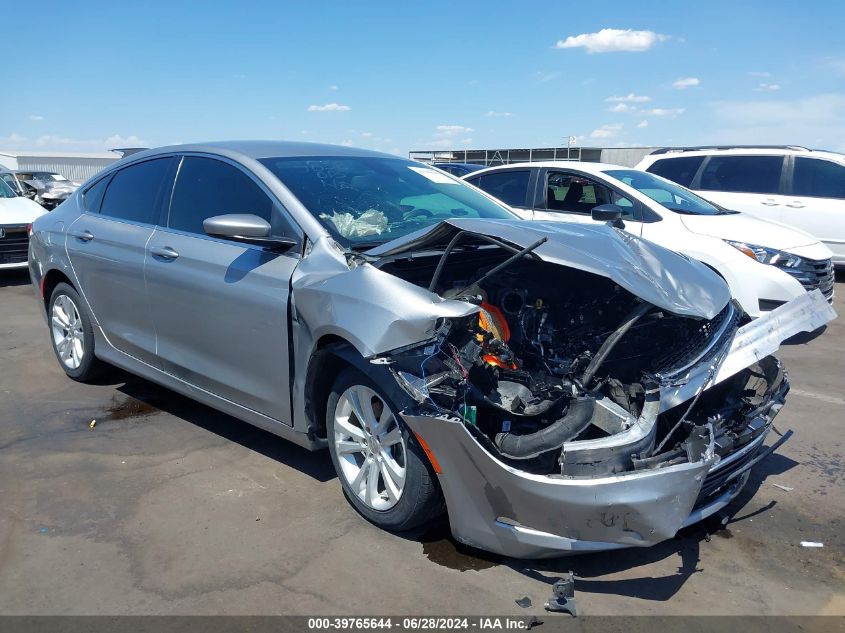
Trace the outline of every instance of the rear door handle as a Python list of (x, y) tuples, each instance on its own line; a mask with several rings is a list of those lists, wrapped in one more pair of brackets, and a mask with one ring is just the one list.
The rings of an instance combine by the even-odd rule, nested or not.
[(94, 239), (94, 235), (90, 231), (86, 230), (80, 231), (72, 231), (71, 234), (74, 238), (78, 239), (84, 242), (90, 241)]
[(765, 200), (760, 203), (766, 206), (778, 206), (779, 203), (773, 200)]
[(798, 209), (803, 208), (806, 206), (800, 202), (796, 201), (796, 202), (786, 204), (787, 207), (792, 208)]
[(173, 260), (179, 257), (179, 253), (171, 247), (167, 246), (163, 247), (151, 247), (150, 250), (151, 255), (158, 258), (166, 260)]

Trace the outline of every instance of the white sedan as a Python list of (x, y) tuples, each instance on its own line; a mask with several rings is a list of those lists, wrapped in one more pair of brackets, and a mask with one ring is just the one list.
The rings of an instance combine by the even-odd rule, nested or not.
[(33, 220), (47, 212), (38, 204), (27, 198), (17, 195), (4, 181), (0, 180), (0, 270), (7, 269), (26, 269), (28, 262), (29, 229)]
[(832, 300), (834, 279), (831, 251), (808, 233), (784, 225), (720, 207), (673, 182), (643, 171), (608, 164), (575, 162), (539, 162), (498, 166), (470, 174), (463, 179), (507, 204), (524, 219), (553, 220), (587, 223), (605, 221), (600, 213), (593, 219), (593, 208), (607, 204), (620, 213), (625, 230), (701, 261), (717, 271), (727, 282), (734, 297), (751, 317), (757, 317), (810, 290), (819, 289), (828, 300)]

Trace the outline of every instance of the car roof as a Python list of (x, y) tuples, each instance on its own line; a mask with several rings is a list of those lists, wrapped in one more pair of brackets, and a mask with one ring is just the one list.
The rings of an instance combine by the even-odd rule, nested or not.
[(651, 162), (666, 158), (676, 158), (682, 156), (738, 155), (777, 155), (781, 156), (794, 155), (804, 155), (841, 160), (845, 159), (845, 155), (833, 151), (812, 149), (796, 146), (733, 146), (729, 147), (702, 147), (680, 148), (664, 148), (654, 151), (643, 159)]
[(525, 169), (532, 168), (546, 168), (569, 169), (581, 171), (586, 173), (599, 174), (610, 170), (627, 169), (633, 169), (624, 166), (613, 164), (593, 162), (571, 161), (534, 161), (536, 162), (514, 163), (490, 167), (483, 170), (471, 172), (462, 178), (472, 177), (473, 178), (495, 170)]
[(126, 157), (127, 162), (133, 162), (141, 158), (178, 152), (214, 153), (235, 158), (248, 158), (257, 160), (280, 157), (336, 156), (353, 157), (376, 157), (402, 159), (397, 156), (374, 151), (338, 145), (303, 142), (258, 140), (233, 140), (231, 141), (216, 141), (158, 147), (134, 153)]

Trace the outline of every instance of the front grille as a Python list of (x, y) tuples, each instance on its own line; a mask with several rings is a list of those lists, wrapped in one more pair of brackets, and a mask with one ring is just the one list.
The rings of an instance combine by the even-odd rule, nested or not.
[(9, 264), (26, 262), (28, 257), (28, 251), (29, 239), (27, 230), (25, 226), (4, 226), (0, 225), (0, 229), (3, 229), (5, 236), (0, 239), (0, 264)]
[[(733, 303), (729, 302), (721, 312), (712, 319), (695, 325), (693, 329), (684, 338), (682, 344), (669, 346), (670, 351), (658, 357), (654, 363), (661, 376), (669, 377), (677, 374), (700, 361), (728, 335), (736, 329), (740, 316), (739, 311), (734, 308)], [(681, 343), (680, 339), (672, 343)]]
[(832, 298), (834, 290), (834, 267), (831, 259), (821, 260), (813, 260), (804, 258), (800, 258), (800, 263), (797, 267), (789, 268), (784, 267), (780, 269), (797, 279), (808, 292), (818, 288), (828, 301)]

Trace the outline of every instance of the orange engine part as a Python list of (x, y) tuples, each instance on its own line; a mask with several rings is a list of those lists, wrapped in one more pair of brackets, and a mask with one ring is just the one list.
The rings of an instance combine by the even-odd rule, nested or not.
[[(493, 335), (494, 338), (505, 343), (509, 341), (510, 337), (510, 331), (506, 318), (499, 308), (486, 302), (482, 302), (479, 317), (479, 326), (486, 331)], [(505, 369), (517, 370), (517, 364), (505, 361), (493, 354), (482, 355), (482, 359), (489, 364)], [(483, 338), (479, 335), (479, 339)]]

